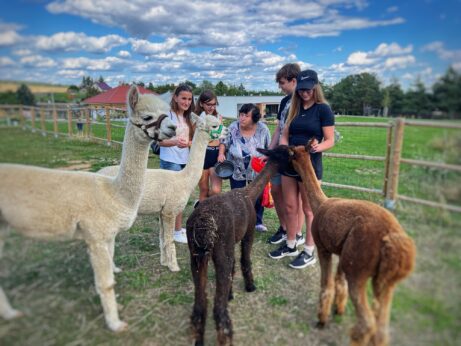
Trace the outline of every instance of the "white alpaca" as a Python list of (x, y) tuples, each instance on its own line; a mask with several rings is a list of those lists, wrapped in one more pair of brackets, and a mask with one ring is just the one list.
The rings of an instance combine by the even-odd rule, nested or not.
[[(178, 172), (159, 169), (148, 169), (146, 175), (146, 182), (138, 212), (140, 214), (149, 214), (160, 213), (159, 220), (160, 230), (159, 234), (161, 255), (161, 264), (168, 266), (171, 271), (179, 271), (179, 267), (177, 263), (176, 252), (173, 237), (173, 233), (176, 216), (183, 211), (187, 203), (192, 192), (198, 183), (202, 174), (207, 145), (211, 138), (211, 132), (219, 127), (219, 120), (214, 116), (208, 115), (204, 118), (200, 118), (192, 113), (192, 122), (195, 122), (196, 128), (192, 144), (188, 163), (184, 169)], [(99, 173), (114, 176), (118, 171), (118, 166), (111, 166), (100, 169)], [(227, 134), (227, 129), (223, 128), (220, 135), (223, 139)]]
[[(91, 263), (94, 271), (96, 289), (100, 297), (106, 322), (110, 329), (117, 332), (126, 329), (127, 324), (119, 319), (114, 289), (113, 258), (115, 238), (118, 232), (130, 228), (135, 220), (143, 188), (148, 157), (149, 145), (153, 138), (160, 140), (172, 137), (176, 130), (170, 119), (162, 116), (169, 107), (162, 101), (153, 95), (141, 95), (136, 87), (132, 86), (129, 91), (127, 105), (129, 120), (127, 124), (123, 146), (120, 173), (114, 178), (94, 173), (62, 171), (22, 165), (0, 164), (0, 256), (9, 225), (24, 236), (49, 240), (83, 239), (88, 246)], [(0, 315), (7, 320), (22, 315), (11, 307), (2, 289), (0, 287)], [(160, 124), (156, 121), (160, 118)]]

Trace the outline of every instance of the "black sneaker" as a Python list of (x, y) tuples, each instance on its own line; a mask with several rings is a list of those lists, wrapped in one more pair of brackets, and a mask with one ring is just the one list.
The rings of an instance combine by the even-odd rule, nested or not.
[(273, 258), (274, 259), (279, 259), (288, 256), (297, 256), (299, 252), (298, 251), (296, 247), (294, 248), (290, 248), (285, 244), (281, 246), (276, 250), (272, 251), (269, 253), (269, 257)]
[(288, 265), (292, 268), (297, 269), (302, 269), (306, 267), (315, 263), (316, 263), (316, 259), (314, 255), (314, 253), (310, 255), (304, 250), (299, 253), (299, 255)]
[(279, 226), (278, 230), (268, 239), (268, 243), (273, 244), (278, 244), (284, 241), (286, 241), (287, 237), (287, 232), (281, 227), (283, 226)]
[(194, 210), (199, 204), (201, 202), (198, 200), (196, 200), (193, 205)]

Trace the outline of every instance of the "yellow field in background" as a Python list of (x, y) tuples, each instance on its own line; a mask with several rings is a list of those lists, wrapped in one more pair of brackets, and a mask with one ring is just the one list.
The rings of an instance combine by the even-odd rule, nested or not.
[[(56, 85), (48, 84), (30, 83), (24, 82), (28, 86), (32, 93), (66, 93), (68, 86)], [(15, 92), (22, 83), (22, 82), (4, 81), (0, 81), (0, 92), (4, 92), (11, 91)]]

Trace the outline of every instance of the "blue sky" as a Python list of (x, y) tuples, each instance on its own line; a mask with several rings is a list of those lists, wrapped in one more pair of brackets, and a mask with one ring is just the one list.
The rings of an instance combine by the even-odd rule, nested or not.
[(429, 87), (451, 66), (461, 72), (461, 0), (399, 0), (366, 1), (362, 0), (323, 0), (313, 1), (291, 0), (268, 1), (254, 0), (240, 1), (126, 0), (27, 0), (9, 1), (1, 0), (0, 5), (0, 79), (43, 82), (61, 84), (79, 84), (83, 76), (102, 77), (113, 87), (123, 82), (141, 81), (154, 84), (177, 83), (188, 80), (198, 83), (206, 79), (216, 84), (219, 80), (254, 90), (276, 90), (275, 73), (285, 63), (298, 62), (303, 69), (310, 68), (315, 69), (324, 83), (333, 84), (350, 74), (365, 72), (375, 73), (384, 86), (396, 78), (405, 89), (412, 87), (418, 78)]

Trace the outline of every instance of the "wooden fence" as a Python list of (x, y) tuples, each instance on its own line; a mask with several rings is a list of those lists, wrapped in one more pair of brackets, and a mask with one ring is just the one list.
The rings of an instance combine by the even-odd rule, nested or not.
[[(423, 127), (448, 129), (457, 131), (461, 134), (461, 124), (457, 123), (420, 121), (397, 118), (390, 119), (386, 122), (337, 122), (336, 127), (341, 133), (348, 128), (381, 129), (386, 132), (385, 141), (378, 145), (385, 147), (384, 155), (367, 155), (330, 152), (324, 153), (326, 158), (346, 160), (374, 161), (382, 163), (383, 179), (380, 187), (360, 186), (360, 184), (345, 184), (340, 182), (322, 181), (324, 186), (340, 189), (376, 194), (382, 197), (387, 208), (394, 209), (398, 200), (410, 202), (460, 213), (461, 209), (461, 203), (449, 203), (444, 200), (433, 200), (415, 197), (399, 193), (399, 180), (402, 172), (401, 165), (409, 165), (442, 172), (450, 172), (455, 174), (454, 183), (460, 185), (461, 165), (444, 162), (418, 159), (402, 156), (402, 149), (405, 137), (405, 129)], [(43, 135), (65, 136), (97, 141), (110, 145), (122, 143), (126, 124), (126, 114), (124, 109), (107, 107), (101, 108), (92, 107), (56, 106), (50, 105), (39, 107), (14, 106), (0, 106), (0, 124), (7, 126), (17, 125), (34, 132), (40, 131)]]

